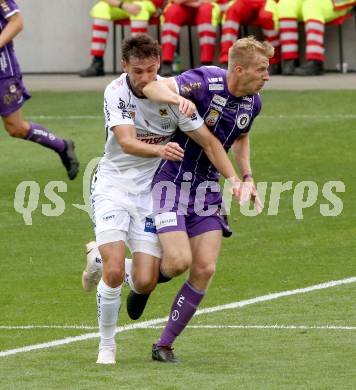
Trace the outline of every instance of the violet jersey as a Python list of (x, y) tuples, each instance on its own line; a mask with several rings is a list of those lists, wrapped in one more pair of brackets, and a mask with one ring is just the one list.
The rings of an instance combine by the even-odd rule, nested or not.
[(132, 193), (138, 193), (150, 190), (152, 179), (161, 159), (157, 157), (143, 157), (125, 153), (118, 143), (112, 130), (114, 126), (125, 125), (130, 125), (135, 127), (137, 139), (148, 144), (165, 144), (169, 142), (178, 125), (182, 131), (194, 131), (203, 125), (203, 119), (198, 115), (193, 115), (191, 119), (180, 113), (177, 105), (159, 104), (142, 97), (136, 96), (131, 87), (128, 75), (124, 72), (120, 77), (110, 83), (105, 90), (104, 103), (104, 109), (107, 137), (104, 155), (99, 164), (98, 173), (112, 185), (119, 187), (121, 191), (126, 191)]
[[(240, 97), (236, 97), (230, 94), (227, 87), (226, 70), (213, 66), (204, 66), (199, 68), (187, 71), (175, 77), (178, 94), (187, 98), (194, 102), (200, 115), (211, 132), (220, 140), (226, 151), (228, 151), (236, 139), (242, 134), (249, 132), (255, 117), (259, 114), (261, 107), (261, 100), (259, 94)], [(183, 182), (183, 173), (192, 172), (192, 183), (193, 187), (206, 180), (213, 181), (219, 181), (219, 174), (200, 146), (181, 132), (177, 132), (171, 141), (179, 143), (185, 151), (183, 162), (162, 161), (158, 170), (153, 184), (159, 181), (168, 180), (178, 183)]]
[[(21, 75), (21, 71), (17, 60), (15, 55), (13, 43), (12, 41), (0, 49), (0, 78), (7, 78)], [(0, 3), (0, 33), (2, 32), (8, 23), (8, 18), (19, 12), (19, 9), (15, 1), (11, 0), (2, 0)]]

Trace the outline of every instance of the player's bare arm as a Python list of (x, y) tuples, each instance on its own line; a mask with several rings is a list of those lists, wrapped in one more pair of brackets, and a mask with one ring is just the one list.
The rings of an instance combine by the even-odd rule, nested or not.
[(196, 110), (195, 104), (189, 100), (177, 94), (176, 90), (176, 86), (173, 78), (168, 78), (166, 79), (153, 81), (149, 83), (143, 88), (143, 92), (149, 99), (158, 103), (174, 104), (179, 106), (179, 111), (188, 117), (191, 117)]
[(2, 31), (0, 35), (0, 48), (4, 47), (5, 45), (13, 40), (19, 32), (21, 32), (23, 28), (23, 19), (20, 13), (18, 12), (13, 15), (9, 18), (9, 22), (6, 26)]
[(226, 178), (234, 178), (234, 181), (239, 181), (238, 177), (232, 164), (228, 156), (221, 143), (209, 130), (204, 124), (199, 129), (185, 133), (192, 139), (201, 146), (211, 162), (220, 173)]
[(125, 153), (134, 155), (142, 157), (159, 157), (166, 160), (181, 161), (184, 155), (184, 151), (179, 145), (178, 143), (170, 142), (164, 145), (156, 145), (148, 144), (137, 139), (137, 136), (135, 127), (131, 125), (119, 125), (121, 126), (116, 126), (112, 129), (115, 135), (116, 140), (122, 148)]
[(255, 204), (256, 211), (261, 212), (263, 208), (262, 203), (258, 195), (256, 187), (252, 176), (252, 172), (250, 162), (250, 151), (249, 134), (243, 134), (235, 140), (232, 146), (232, 150), (239, 170), (243, 179), (244, 183), (241, 187), (239, 196), (240, 204), (244, 204), (250, 200), (252, 200)]

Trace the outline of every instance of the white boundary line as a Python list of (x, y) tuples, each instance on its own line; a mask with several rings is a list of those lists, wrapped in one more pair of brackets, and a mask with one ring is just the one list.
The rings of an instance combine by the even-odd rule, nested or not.
[[(306, 114), (286, 115), (281, 114), (279, 115), (265, 115), (261, 114), (257, 119), (284, 119), (282, 120), (289, 119), (356, 119), (356, 114), (343, 114), (327, 115), (329, 114), (321, 115), (310, 115)], [(57, 116), (53, 116), (39, 115), (29, 116), (28, 118), (32, 120), (82, 120), (89, 119), (87, 120), (96, 119), (104, 119), (104, 114), (102, 115), (79, 115)]]
[[(187, 328), (192, 329), (271, 329), (302, 330), (356, 330), (356, 326), (344, 326), (322, 325), (319, 326), (315, 325), (308, 326), (306, 325), (280, 325), (276, 324), (274, 325), (188, 325)], [(159, 326), (151, 326), (147, 328), (154, 329), (160, 329), (164, 327), (163, 325)]]
[[(275, 324), (273, 325), (188, 325), (187, 328), (192, 329), (285, 329), (289, 330), (290, 329), (323, 330), (356, 330), (356, 326), (347, 326), (325, 325), (282, 325)], [(0, 329), (7, 330), (15, 330), (22, 329), (26, 330), (37, 329), (49, 329), (78, 330), (82, 330), (86, 329), (91, 330), (98, 330), (97, 326), (53, 325), (37, 325), (28, 325), (26, 326), (0, 326)], [(160, 329), (164, 328), (164, 325), (151, 325), (144, 328), (146, 329)]]
[[(194, 315), (200, 315), (225, 310), (233, 309), (242, 307), (261, 302), (269, 301), (283, 297), (306, 293), (314, 291), (352, 283), (356, 283), (356, 276), (336, 281), (331, 281), (303, 288), (281, 292), (269, 294), (250, 299), (199, 310)], [(0, 357), (8, 356), (40, 349), (45, 349), (68, 344), (79, 341), (87, 340), (99, 337), (99, 333), (97, 332), (56, 340), (49, 342), (27, 346), (0, 352)], [(146, 328), (146, 327), (161, 324), (167, 321), (168, 317), (160, 318), (119, 327), (116, 330), (117, 333), (125, 332), (130, 330)]]

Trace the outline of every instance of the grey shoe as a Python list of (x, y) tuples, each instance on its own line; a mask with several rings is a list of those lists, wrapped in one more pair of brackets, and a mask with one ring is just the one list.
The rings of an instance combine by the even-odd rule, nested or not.
[(295, 69), (295, 75), (302, 76), (308, 76), (323, 75), (324, 73), (323, 63), (322, 61), (314, 60), (308, 60), (310, 61), (306, 61), (303, 65), (298, 68)]
[(86, 69), (82, 71), (79, 73), (80, 77), (92, 77), (103, 76), (105, 75), (104, 68), (104, 63), (103, 58), (99, 57), (94, 57), (92, 62), (90, 66)]
[(283, 61), (282, 70), (282, 75), (294, 75), (297, 64), (297, 61), (293, 59), (291, 60), (287, 60)]
[(174, 355), (173, 350), (170, 346), (157, 346), (157, 344), (153, 344), (152, 349), (152, 360), (154, 360), (167, 363), (178, 363), (178, 361)]
[(75, 151), (75, 146), (73, 141), (69, 139), (68, 140), (64, 140), (66, 144), (66, 146), (63, 152), (58, 154), (60, 155), (61, 160), (67, 171), (68, 176), (70, 180), (72, 180), (77, 176), (79, 169), (79, 162), (76, 156)]

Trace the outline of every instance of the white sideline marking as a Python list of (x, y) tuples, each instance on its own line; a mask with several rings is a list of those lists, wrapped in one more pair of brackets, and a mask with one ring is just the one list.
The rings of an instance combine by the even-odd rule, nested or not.
[[(356, 330), (356, 326), (350, 326), (318, 325), (281, 325), (275, 324), (273, 325), (188, 325), (187, 328), (194, 329), (305, 329), (310, 330), (314, 329), (321, 330)], [(77, 329), (81, 330), (85, 329), (92, 330), (96, 330), (99, 328), (97, 326), (55, 325), (28, 325), (26, 326), (0, 326), (0, 329), (8, 330), (29, 329), (59, 329), (70, 330)], [(160, 329), (164, 328), (164, 325), (150, 325), (145, 327), (145, 329)]]
[[(312, 119), (356, 119), (356, 114), (343, 114), (327, 115), (329, 114), (321, 115), (301, 114), (291, 115), (287, 115), (281, 114), (279, 115), (261, 115), (257, 118), (262, 119)], [(87, 120), (94, 119), (103, 119), (105, 115), (79, 115), (57, 116), (36, 115), (27, 117), (32, 120), (78, 120), (89, 119)]]
[[(276, 329), (309, 330), (356, 330), (356, 326), (338, 326), (328, 325), (320, 326), (314, 325), (316, 326), (296, 325), (280, 325), (274, 324), (276, 325), (188, 325), (187, 328), (194, 329)], [(148, 328), (157, 329), (161, 329), (165, 326), (161, 325), (162, 326), (151, 326)]]
[[(328, 288), (352, 283), (356, 283), (356, 277), (351, 277), (342, 280), (325, 282), (320, 284), (298, 289), (275, 293), (270, 294), (250, 299), (204, 309), (197, 310), (195, 315), (199, 315), (209, 313), (241, 307), (257, 303), (276, 299), (287, 296), (295, 295)], [(95, 333), (91, 333), (57, 340), (53, 341), (4, 351), (0, 352), (0, 357), (10, 356), (16, 354), (35, 350), (51, 348), (56, 346), (68, 344), (79, 341), (87, 340), (99, 337), (99, 332)], [(126, 331), (136, 329), (140, 329), (166, 322), (169, 316), (120, 327), (116, 328), (116, 333), (120, 333)]]
[(25, 330), (38, 329), (66, 329), (71, 330), (69, 329), (78, 330), (97, 330), (99, 326), (79, 325), (32, 325), (12, 326), (7, 326), (3, 325), (5, 326), (0, 326), (0, 331), (1, 329), (6, 330), (12, 330), (21, 329)]

